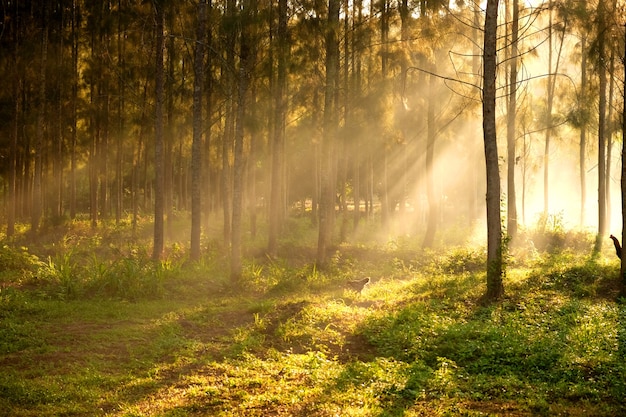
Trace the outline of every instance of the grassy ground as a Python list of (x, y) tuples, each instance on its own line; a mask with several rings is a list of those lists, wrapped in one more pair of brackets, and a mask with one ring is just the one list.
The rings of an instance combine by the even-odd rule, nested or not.
[[(615, 299), (618, 262), (610, 255), (593, 257), (574, 249), (589, 237), (568, 241), (564, 234), (556, 245), (521, 252), (513, 249), (505, 284), (507, 297), (499, 303), (487, 305), (480, 302), (484, 288), (483, 251), (459, 248), (424, 252), (405, 242), (355, 244), (339, 246), (328, 268), (321, 272), (307, 262), (314, 248), (285, 240), (280, 260), (249, 256), (243, 283), (235, 288), (227, 281), (226, 260), (215, 247), (201, 263), (187, 263), (182, 248), (170, 247), (167, 260), (154, 266), (141, 246), (122, 231), (88, 232), (75, 227), (36, 247), (3, 246), (0, 251), (0, 415), (15, 416), (423, 416), (527, 416), (534, 415), (605, 416), (624, 415), (626, 387), (626, 311)], [(370, 275), (372, 283), (359, 294), (347, 288), (345, 281)]]

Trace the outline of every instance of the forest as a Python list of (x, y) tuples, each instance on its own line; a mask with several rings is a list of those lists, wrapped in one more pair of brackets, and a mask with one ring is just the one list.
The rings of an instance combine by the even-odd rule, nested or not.
[(625, 100), (626, 62), (626, 4), (620, 0), (452, 0), (0, 0), (0, 74), (5, 82), (0, 101), (0, 416), (96, 415), (101, 416), (443, 416), (620, 415), (626, 412), (626, 272), (620, 243), (626, 236)]

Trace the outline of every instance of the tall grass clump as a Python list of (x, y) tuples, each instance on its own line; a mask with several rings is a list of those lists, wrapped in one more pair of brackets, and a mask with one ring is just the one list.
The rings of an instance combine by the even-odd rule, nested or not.
[(145, 257), (125, 257), (110, 259), (102, 259), (93, 253), (86, 261), (69, 250), (54, 257), (48, 257), (47, 262), (39, 262), (35, 283), (39, 285), (44, 293), (54, 298), (65, 299), (78, 299), (105, 298), (131, 300), (156, 298), (162, 296), (163, 284), (172, 267), (168, 261), (155, 262)]

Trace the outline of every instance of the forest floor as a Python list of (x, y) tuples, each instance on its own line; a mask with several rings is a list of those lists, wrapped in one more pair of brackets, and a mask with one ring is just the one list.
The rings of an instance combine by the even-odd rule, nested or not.
[[(512, 250), (505, 282), (506, 298), (487, 305), (480, 300), (485, 287), (484, 250), (458, 247), (424, 252), (405, 242), (340, 245), (325, 270), (318, 270), (309, 262), (313, 247), (284, 242), (281, 259), (248, 256), (242, 283), (229, 283), (225, 258), (217, 249), (197, 264), (186, 261), (183, 249), (171, 248), (167, 260), (155, 267), (138, 246), (128, 245), (125, 233), (96, 237), (73, 230), (58, 241), (26, 247), (3, 246), (0, 258), (0, 416), (531, 416), (535, 415), (613, 416), (626, 414), (626, 308), (616, 301), (619, 264), (613, 254), (591, 256), (578, 248), (593, 237), (562, 235), (556, 247), (523, 252)], [(348, 287), (345, 282), (370, 275), (371, 283), (359, 294)]]

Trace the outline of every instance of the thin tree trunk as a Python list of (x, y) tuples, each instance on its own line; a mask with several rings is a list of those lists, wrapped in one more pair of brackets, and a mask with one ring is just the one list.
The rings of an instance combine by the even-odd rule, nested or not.
[(153, 0), (153, 5), (155, 10), (156, 30), (156, 43), (155, 66), (156, 70), (155, 79), (155, 93), (156, 97), (155, 114), (155, 159), (154, 163), (155, 171), (155, 185), (154, 190), (155, 194), (154, 215), (154, 238), (152, 260), (159, 260), (162, 255), (164, 247), (164, 134), (163, 106), (164, 98), (164, 72), (163, 63), (164, 41), (164, 23), (163, 6), (160, 0)]
[[(205, 157), (204, 172), (203, 170), (204, 184), (203, 189), (206, 196), (204, 200), (204, 210), (205, 214), (204, 219), (205, 227), (209, 227), (211, 214), (213, 211), (216, 191), (213, 182), (213, 167), (210, 160), (212, 141), (212, 116), (213, 110), (212, 79), (211, 68), (213, 55), (212, 50), (212, 32), (209, 28), (204, 36), (206, 37), (205, 41), (207, 46), (206, 51), (205, 78), (206, 82), (205, 101), (206, 105), (205, 128), (204, 126), (205, 134), (204, 153)], [(207, 6), (208, 11), (212, 10), (212, 0), (207, 0)]]
[(511, 0), (513, 3), (513, 15), (511, 33), (511, 48), (509, 80), (509, 91), (507, 117), (507, 232), (510, 238), (514, 239), (517, 233), (518, 221), (515, 182), (515, 169), (517, 160), (516, 155), (516, 117), (517, 103), (516, 99), (517, 91), (517, 66), (518, 44), (519, 14), (519, 5), (518, 0)]
[[(552, 12), (553, 5), (552, 0), (549, 1), (549, 9), (550, 17), (548, 29), (549, 53), (549, 62), (548, 66), (549, 72), (547, 83), (547, 98), (546, 121), (544, 159), (544, 222), (546, 221), (549, 213), (549, 160), (551, 136), (553, 128), (552, 123), (552, 112), (557, 78), (556, 74), (559, 72), (560, 60), (562, 54), (566, 29), (565, 27), (561, 29), (563, 34), (556, 58), (555, 69), (552, 71), (553, 55), (553, 35)], [(563, 22), (566, 26), (567, 21)]]
[[(350, 72), (348, 63), (350, 62), (350, 15), (349, 0), (343, 0), (344, 15), (343, 48), (344, 53), (343, 88), (342, 96), (343, 100), (343, 126), (344, 130), (349, 131), (350, 127), (350, 101), (349, 97), (350, 93)], [(338, 175), (341, 189), (339, 191), (341, 194), (341, 210), (340, 241), (343, 242), (347, 240), (348, 226), (348, 175), (349, 153), (349, 140), (346, 134), (341, 141), (341, 157)]]
[[(381, 4), (380, 22), (381, 26), (380, 31), (381, 55), (381, 77), (383, 85), (386, 84), (388, 67), (389, 47), (388, 36), (389, 38), (389, 30), (390, 10), (389, 0), (383, 0), (379, 3)], [(382, 171), (381, 208), (381, 219), (384, 229), (387, 230), (390, 224), (390, 207), (389, 190), (388, 173), (389, 149), (385, 135), (380, 135), (383, 136), (382, 159), (383, 167)]]
[(613, 76), (615, 67), (615, 50), (612, 48), (610, 57), (609, 72), (610, 77), (609, 82), (609, 91), (607, 99), (608, 106), (607, 122), (607, 126), (605, 134), (607, 146), (606, 157), (606, 174), (605, 183), (606, 189), (605, 193), (606, 207), (606, 222), (609, 228), (611, 223), (611, 174), (613, 125), (613, 118), (614, 106), (609, 103), (613, 103), (613, 99), (615, 84), (615, 77)]
[(335, 102), (337, 76), (339, 64), (338, 59), (338, 46), (339, 0), (328, 0), (328, 13), (326, 33), (326, 82), (324, 104), (324, 132), (321, 147), (321, 183), (317, 256), (317, 264), (325, 265), (327, 257), (327, 251), (332, 239), (332, 220), (334, 213), (335, 203), (333, 183), (335, 179), (334, 158), (334, 144), (337, 126)]
[[(15, 232), (15, 227), (18, 201), (17, 184), (17, 176), (18, 146), (20, 127), (20, 116), (22, 104), (22, 84), (23, 80), (22, 75), (20, 53), (20, 29), (16, 19), (10, 27), (14, 50), (13, 51), (13, 68), (14, 70), (12, 83), (13, 89), (13, 104), (12, 127), (10, 137), (8, 176), (8, 191), (7, 224), (7, 237), (13, 236)], [(19, 12), (18, 3), (14, 3), (16, 18)]]
[[(222, 193), (223, 217), (223, 229), (224, 245), (227, 247), (231, 245), (232, 233), (231, 227), (232, 225), (232, 202), (231, 198), (232, 192), (232, 172), (230, 162), (230, 156), (232, 152), (232, 144), (235, 138), (235, 99), (236, 91), (234, 79), (235, 79), (235, 34), (232, 28), (227, 28), (226, 39), (226, 56), (225, 67), (223, 73), (226, 74), (226, 86), (227, 90), (225, 122), (224, 132), (222, 144), (222, 179), (221, 183)], [(236, 9), (236, 2), (233, 0), (228, 0), (226, 4), (226, 13), (232, 21), (235, 17)]]
[(192, 160), (191, 159), (192, 169), (191, 238), (190, 258), (197, 261), (200, 257), (200, 247), (202, 212), (202, 130), (203, 126), (202, 115), (202, 94), (204, 83), (204, 48), (207, 14), (207, 7), (206, 0), (200, 0), (198, 6), (198, 20), (196, 36), (194, 63), (193, 119)]
[[(626, 242), (626, 65), (624, 65), (624, 78), (622, 78), (622, 101), (623, 105), (622, 110), (622, 176), (620, 182), (622, 194), (622, 243)], [(622, 256), (620, 266), (620, 294), (622, 298), (626, 296), (626, 256)], [(622, 62), (626, 63), (626, 48), (624, 51), (624, 59)], [(626, 30), (624, 33), (624, 43), (626, 46)]]
[(73, 0), (72, 11), (72, 20), (71, 24), (72, 28), (72, 96), (71, 100), (72, 112), (72, 127), (70, 147), (70, 154), (69, 195), (69, 202), (70, 218), (73, 219), (76, 217), (76, 179), (77, 157), (77, 150), (78, 104), (78, 89), (79, 69), (78, 65), (79, 45), (79, 10), (78, 0)]
[(423, 243), (423, 248), (430, 248), (433, 246), (437, 225), (439, 213), (439, 208), (438, 199), (435, 192), (434, 177), (434, 152), (436, 131), (435, 120), (435, 109), (434, 88), (435, 76), (431, 74), (429, 77), (429, 96), (427, 112), (427, 132), (426, 155), (425, 161), (426, 167), (426, 185), (428, 204), (428, 214), (427, 227)]
[[(583, 227), (585, 223), (586, 211), (586, 169), (585, 165), (586, 145), (587, 122), (586, 118), (581, 122), (580, 130), (579, 163), (580, 187), (581, 191), (580, 198), (580, 226)], [(581, 85), (580, 89), (581, 93), (581, 99), (584, 103), (586, 102), (587, 78), (586, 70), (587, 62), (586, 37), (583, 37), (581, 41)]]
[(44, 142), (46, 102), (46, 73), (48, 49), (48, 17), (47, 19), (48, 5), (46, 0), (42, 3), (43, 13), (41, 35), (40, 66), (38, 77), (38, 95), (39, 103), (37, 111), (37, 124), (36, 141), (34, 147), (35, 154), (34, 179), (32, 201), (31, 224), (31, 231), (34, 236), (38, 230), (43, 210), (43, 192), (42, 188), (43, 174), (43, 164)]
[(594, 248), (594, 252), (600, 252), (605, 237), (606, 229), (606, 112), (607, 100), (606, 93), (607, 83), (605, 47), (605, 34), (606, 30), (605, 13), (605, 4), (602, 0), (598, 6), (599, 20), (599, 34), (598, 41), (599, 63), (598, 67), (599, 87), (598, 116), (598, 231)]
[[(357, 51), (357, 28), (362, 28), (363, 14), (363, 4), (362, 0), (356, 0), (353, 9), (353, 33), (352, 40), (353, 48), (352, 59), (353, 81), (353, 93), (357, 100), (361, 98), (361, 60), (362, 50)], [(361, 146), (360, 135), (356, 135), (353, 139), (352, 155), (353, 161), (353, 191), (354, 211), (353, 230), (357, 231), (360, 219), (361, 187)], [(355, 20), (354, 14), (358, 15)]]
[[(116, 199), (115, 214), (116, 224), (120, 224), (123, 210), (123, 192), (124, 188), (123, 167), (124, 161), (123, 148), (123, 144), (125, 124), (125, 80), (122, 75), (118, 77), (118, 125), (116, 155), (116, 174), (115, 191)], [(117, 37), (118, 59), (118, 66), (120, 69), (120, 74), (125, 74), (125, 49), (126, 45), (125, 38), (125, 28), (122, 27), (121, 14), (118, 18), (118, 32)], [(118, 0), (118, 10), (122, 11), (122, 0)]]
[(253, 23), (251, 18), (254, 13), (255, 6), (255, 0), (245, 0), (242, 10), (240, 48), (240, 67), (239, 71), (235, 141), (234, 146), (234, 162), (232, 228), (231, 261), (230, 276), (232, 282), (237, 283), (242, 279), (242, 261), (241, 257), (242, 249), (242, 227), (244, 175), (245, 171), (244, 138), (244, 125), (246, 105), (246, 97), (252, 68), (251, 51), (252, 46), (250, 41)]
[(313, 226), (317, 226), (319, 222), (319, 206), (321, 191), (321, 174), (322, 170), (321, 151), (321, 145), (318, 140), (316, 132), (318, 131), (319, 117), (319, 94), (316, 88), (313, 93), (312, 106), (312, 130), (311, 128), (312, 136), (312, 140), (314, 152), (313, 158), (314, 158), (313, 174), (314, 182), (314, 188), (312, 197), (311, 222)]
[(278, 0), (278, 17), (277, 50), (278, 54), (277, 67), (277, 77), (274, 94), (275, 108), (274, 131), (272, 143), (272, 165), (271, 178), (269, 232), (268, 253), (272, 256), (276, 255), (281, 224), (283, 220), (284, 207), (284, 160), (285, 122), (286, 110), (285, 95), (286, 85), (288, 44), (287, 21), (287, 0)]
[[(64, 129), (63, 122), (65, 118), (64, 113), (63, 99), (61, 97), (61, 93), (63, 89), (61, 78), (57, 76), (56, 81), (56, 87), (59, 92), (59, 96), (56, 100), (56, 114), (54, 144), (52, 161), (53, 175), (54, 180), (52, 216), (60, 222), (63, 211), (63, 196), (64, 172), (63, 168), (64, 162)], [(65, 52), (63, 47), (57, 46), (56, 56), (57, 60), (55, 63), (58, 68), (64, 69), (64, 64)], [(57, 23), (57, 28), (60, 34), (64, 30), (65, 17), (64, 8), (59, 8), (60, 17)]]

